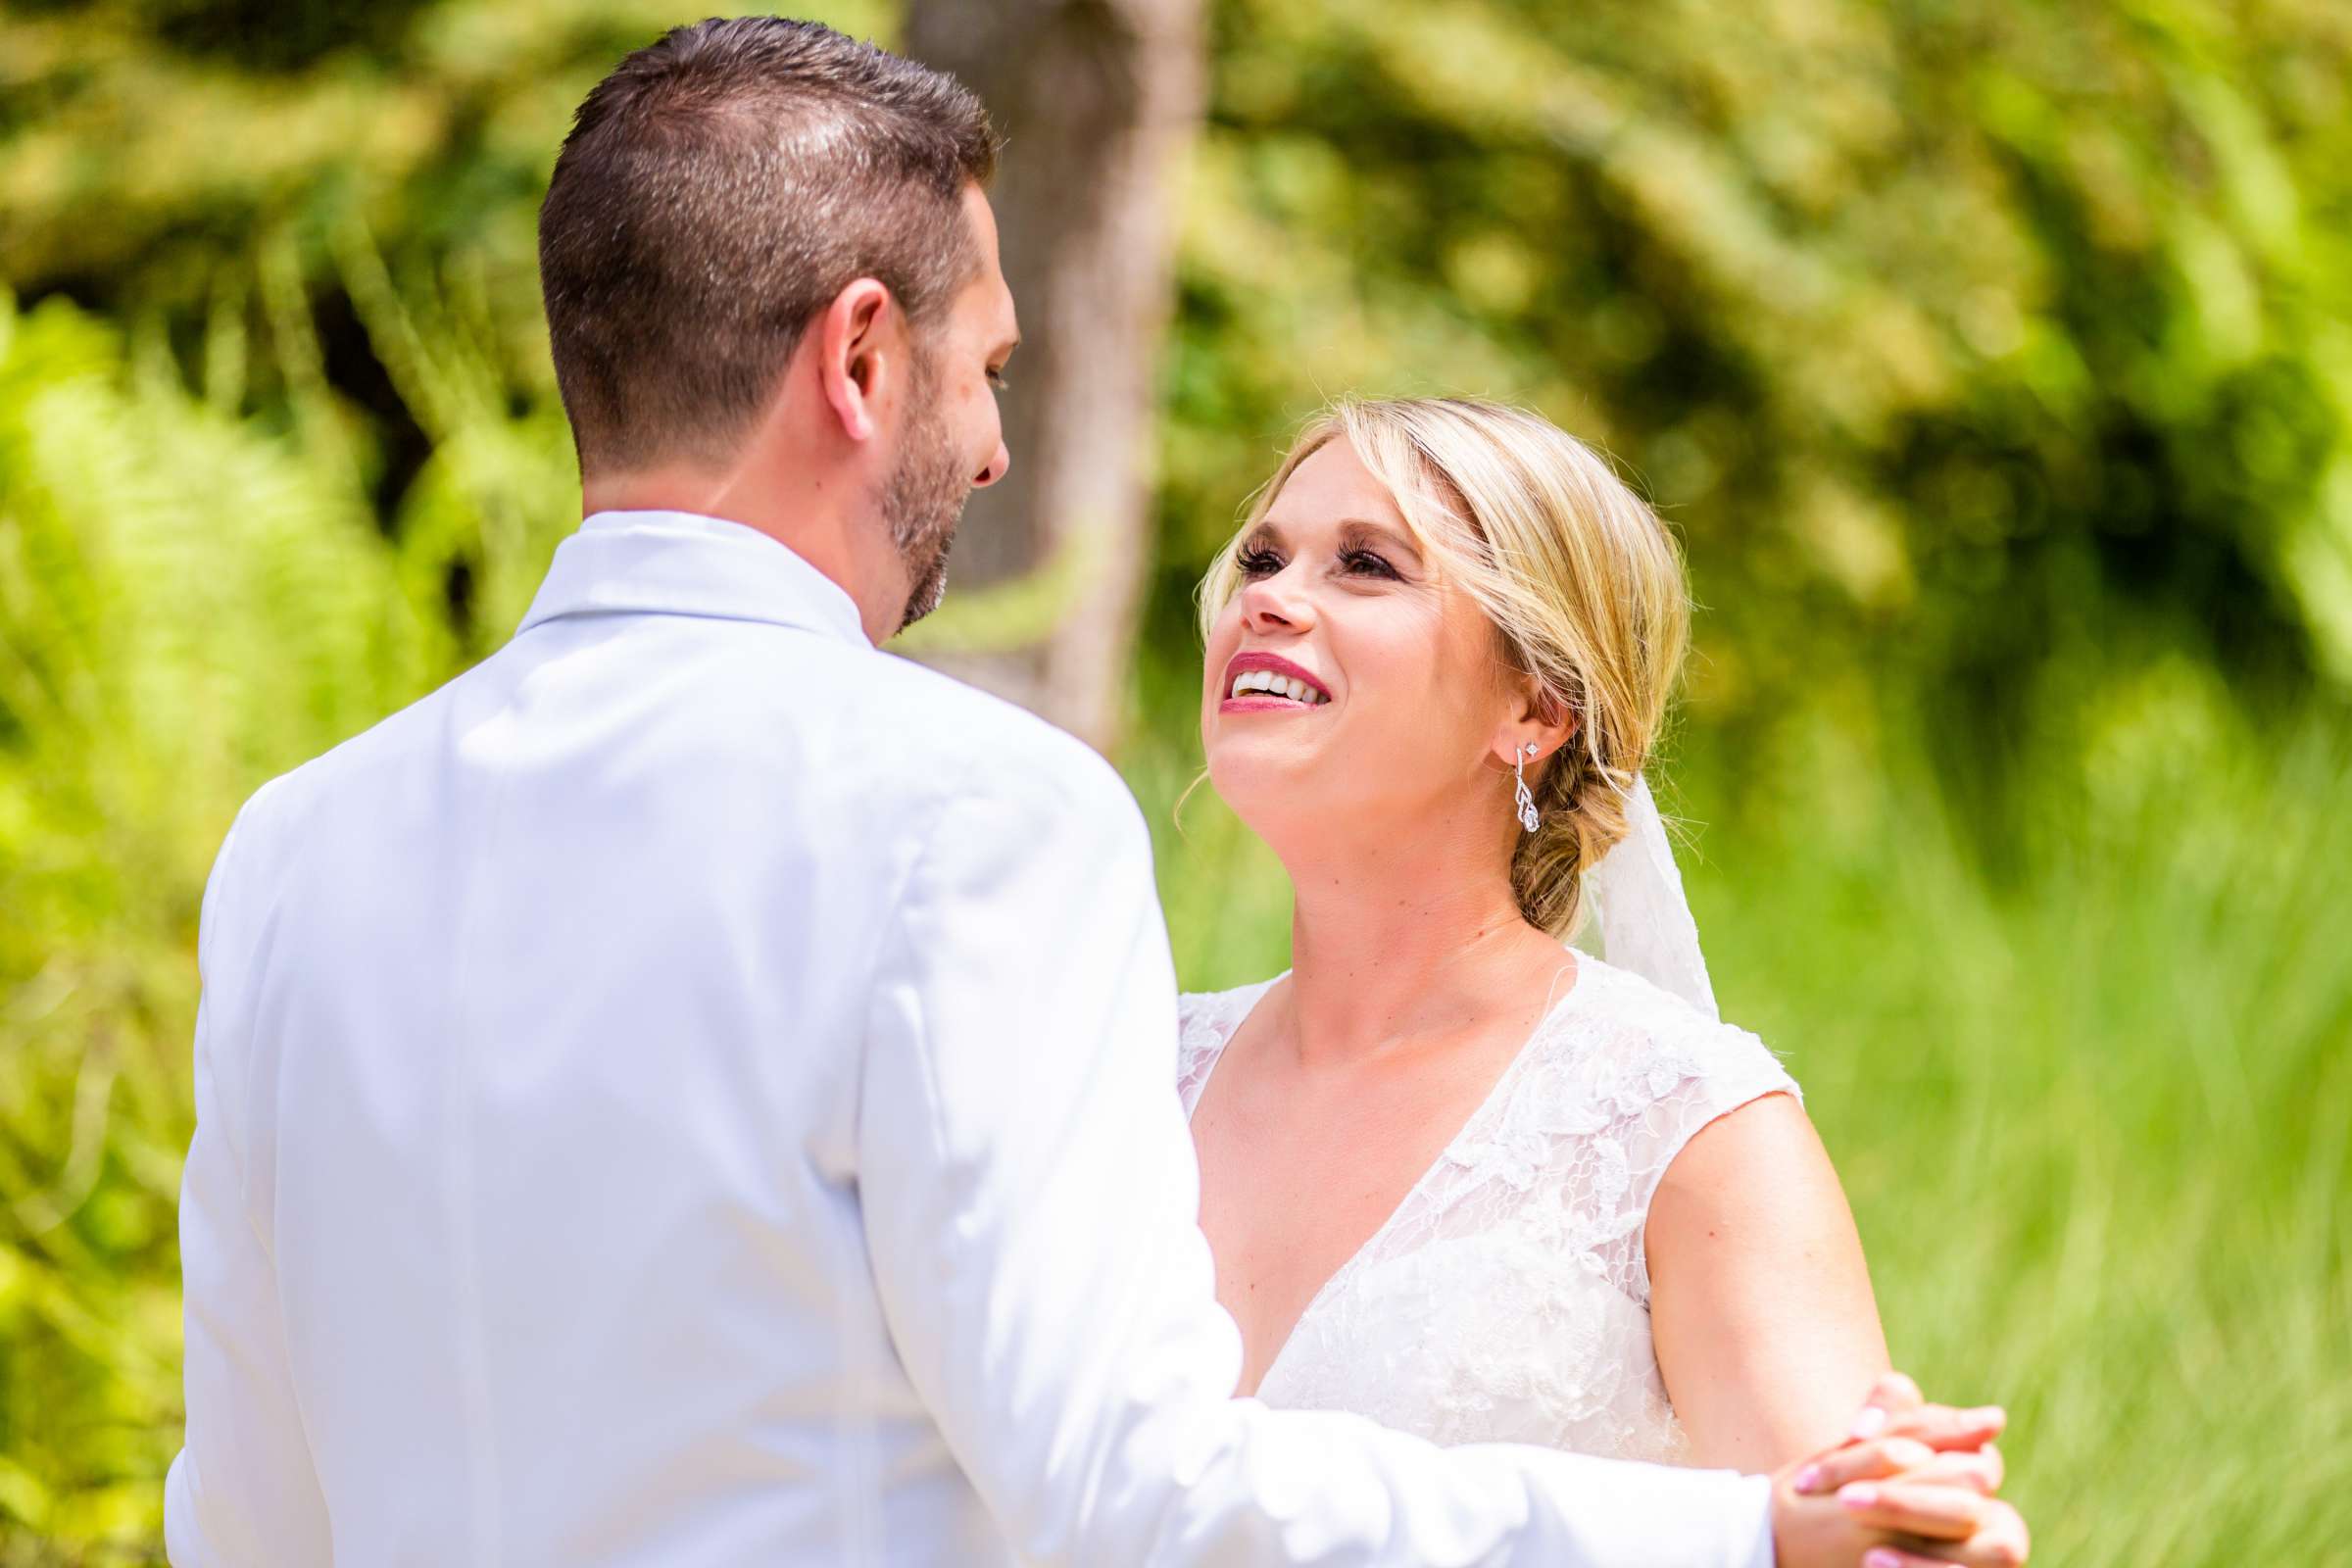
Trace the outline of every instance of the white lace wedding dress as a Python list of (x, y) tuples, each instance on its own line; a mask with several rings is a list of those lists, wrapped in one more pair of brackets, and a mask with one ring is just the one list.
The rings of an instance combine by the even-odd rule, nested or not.
[[(1265, 1374), (1257, 1396), (1275, 1406), (1350, 1410), (1445, 1445), (1510, 1440), (1603, 1456), (1676, 1462), (1688, 1446), (1662, 1383), (1650, 1336), (1643, 1234), (1648, 1205), (1664, 1170), (1690, 1136), (1711, 1120), (1760, 1096), (1797, 1086), (1755, 1035), (1718, 1022), (1640, 977), (1579, 953), (1577, 978), (1446, 1149), (1371, 1239), (1319, 1289)], [(1186, 995), (1181, 1004), (1180, 1091), (1189, 1116), (1228, 1041), (1274, 980), (1222, 993)]]

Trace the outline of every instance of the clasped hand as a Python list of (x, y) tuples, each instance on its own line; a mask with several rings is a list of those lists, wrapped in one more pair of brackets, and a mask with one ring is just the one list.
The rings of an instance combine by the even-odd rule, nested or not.
[(1773, 1523), (1778, 1568), (1927, 1568), (1955, 1563), (1980, 1568), (2015, 1568), (2029, 1558), (2028, 1528), (2016, 1509), (1996, 1496), (2005, 1473), (1995, 1440), (2005, 1427), (2005, 1413), (1996, 1407), (1962, 1409), (1926, 1402), (1915, 1383), (1900, 1373), (1889, 1373), (1875, 1386), (1847, 1440), (1780, 1471), (1774, 1478)]

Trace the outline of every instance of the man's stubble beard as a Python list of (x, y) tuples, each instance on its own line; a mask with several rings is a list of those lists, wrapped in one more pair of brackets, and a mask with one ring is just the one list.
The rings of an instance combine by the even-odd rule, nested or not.
[(948, 561), (955, 533), (972, 488), (937, 409), (934, 381), (928, 366), (919, 365), (910, 389), (909, 411), (900, 450), (881, 498), (884, 520), (908, 571), (909, 594), (900, 631), (937, 610), (945, 595)]

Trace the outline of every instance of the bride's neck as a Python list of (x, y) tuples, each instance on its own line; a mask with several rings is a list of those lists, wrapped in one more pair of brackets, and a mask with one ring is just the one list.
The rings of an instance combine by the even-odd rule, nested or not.
[(1507, 861), (1461, 834), (1422, 832), (1380, 842), (1323, 846), (1283, 857), (1295, 888), (1290, 1006), (1300, 1059), (1352, 1057), (1456, 1030), (1509, 1003), (1533, 956), (1558, 946), (1524, 920), (1509, 883)]

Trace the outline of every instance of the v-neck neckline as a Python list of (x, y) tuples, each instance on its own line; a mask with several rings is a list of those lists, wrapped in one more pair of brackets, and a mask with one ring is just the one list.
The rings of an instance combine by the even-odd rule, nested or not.
[[(1389, 1234), (1420, 1194), (1447, 1164), (1454, 1151), (1498, 1110), (1535, 1053), (1533, 1048), (1589, 991), (1588, 965), (1602, 967), (1589, 954), (1571, 948), (1575, 972), (1568, 991), (1547, 1006), (1477, 1106), (1440, 1150), (1430, 1164), (1405, 1190), (1377, 1227), (1328, 1275), (1295, 1318), (1252, 1390), (1242, 1397), (1259, 1397), (1281, 1367), (1301, 1327)], [(1228, 1048), (1274, 988), (1294, 973), (1288, 969), (1260, 984), (1246, 1010), (1224, 1036), (1201, 1073), (1187, 1118), (1188, 1124), (1205, 1098), (1209, 1084)]]

